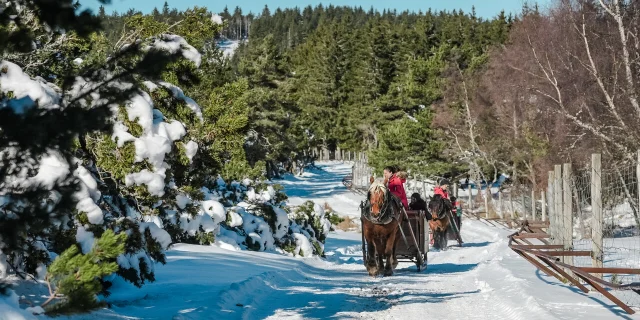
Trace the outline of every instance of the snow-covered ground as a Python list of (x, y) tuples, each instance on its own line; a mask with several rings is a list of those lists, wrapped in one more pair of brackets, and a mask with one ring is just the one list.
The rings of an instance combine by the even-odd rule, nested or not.
[(218, 42), (217, 45), (222, 51), (224, 56), (227, 57), (231, 57), (240, 44), (240, 40), (229, 40), (225, 39), (225, 40)]
[[(541, 273), (507, 247), (507, 236), (511, 231), (491, 227), (477, 220), (463, 220), (462, 235), (466, 245), (462, 248), (452, 247), (445, 252), (430, 251), (428, 270), (418, 273), (414, 264), (401, 263), (393, 277), (373, 278), (368, 276), (362, 263), (361, 234), (354, 232), (331, 232), (326, 244), (327, 258), (295, 258), (273, 253), (227, 250), (219, 246), (177, 245), (167, 252), (168, 264), (156, 268), (156, 281), (137, 289), (123, 283), (116, 283), (109, 299), (112, 308), (97, 311), (91, 314), (74, 316), (69, 319), (323, 319), (327, 318), (358, 319), (606, 319), (627, 314), (596, 293), (584, 294)], [(305, 173), (303, 177), (289, 177), (283, 182), (293, 204), (299, 204), (307, 200), (326, 202), (340, 215), (357, 216), (361, 196), (348, 192), (341, 184), (342, 176), (349, 172), (349, 165), (334, 162), (319, 164), (320, 169)]]
[(342, 183), (342, 178), (352, 172), (350, 163), (333, 162), (318, 165), (321, 170), (308, 170), (300, 176), (287, 176), (284, 181), (278, 182), (284, 186), (289, 199), (288, 203), (293, 206), (299, 205), (308, 200), (312, 200), (321, 205), (327, 204), (336, 212), (342, 216), (357, 217), (359, 220), (360, 214), (358, 207), (365, 196), (348, 191)]

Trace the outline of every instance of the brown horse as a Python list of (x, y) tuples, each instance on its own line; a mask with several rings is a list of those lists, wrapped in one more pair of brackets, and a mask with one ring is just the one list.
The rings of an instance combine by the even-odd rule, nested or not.
[(436, 195), (429, 201), (428, 207), (431, 217), (429, 224), (434, 240), (434, 248), (444, 250), (446, 250), (448, 241), (447, 233), (450, 221), (445, 202), (446, 200), (441, 197), (441, 195)]
[[(375, 181), (371, 176), (368, 195), (369, 207), (363, 209), (363, 234), (367, 244), (367, 250), (366, 264), (367, 270), (371, 276), (376, 276), (382, 274), (385, 276), (389, 276), (393, 275), (393, 270), (398, 264), (395, 254), (396, 236), (398, 229), (401, 209), (398, 202), (393, 199), (393, 195), (389, 192), (384, 182)], [(386, 257), (386, 264), (383, 262)]]

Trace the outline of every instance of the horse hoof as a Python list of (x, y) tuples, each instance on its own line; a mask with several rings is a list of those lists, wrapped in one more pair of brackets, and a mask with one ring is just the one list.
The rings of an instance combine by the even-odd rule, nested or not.
[(393, 274), (393, 270), (391, 269), (386, 269), (384, 272), (384, 276), (386, 277), (394, 275)]

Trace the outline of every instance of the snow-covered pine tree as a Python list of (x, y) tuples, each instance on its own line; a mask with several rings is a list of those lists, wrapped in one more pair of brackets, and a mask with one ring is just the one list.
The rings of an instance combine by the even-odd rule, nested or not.
[[(285, 210), (283, 189), (266, 182), (255, 182), (264, 175), (263, 165), (249, 166), (244, 145), (248, 127), (247, 82), (213, 79), (224, 69), (217, 65), (219, 54), (210, 44), (220, 26), (211, 22), (211, 15), (200, 7), (180, 13), (180, 21), (171, 25), (148, 16), (133, 15), (126, 18), (130, 33), (113, 43), (104, 32), (68, 28), (63, 32), (39, 19), (36, 1), (33, 6), (16, 6), (20, 11), (5, 10), (6, 39), (18, 39), (13, 33), (25, 21), (23, 33), (35, 33), (42, 42), (34, 42), (34, 47), (14, 45), (7, 40), (0, 71), (0, 114), (7, 116), (0, 119), (0, 150), (4, 164), (0, 176), (0, 223), (0, 277), (8, 272), (45, 278), (47, 265), (69, 248), (77, 251), (61, 256), (59, 261), (88, 258), (99, 239), (108, 234), (125, 235), (123, 253), (105, 260), (105, 266), (117, 262), (116, 274), (138, 286), (155, 279), (154, 264), (165, 262), (164, 250), (173, 242), (208, 244), (219, 238), (224, 242), (247, 249), (286, 252), (307, 256), (322, 251), (309, 249), (310, 238), (323, 238), (328, 230), (315, 231), (299, 226)], [(69, 299), (80, 294), (93, 298), (96, 287), (91, 283), (73, 286), (66, 293)], [(70, 270), (55, 267), (49, 275), (62, 274)], [(101, 293), (111, 285), (101, 278)], [(79, 303), (86, 307), (94, 305), (91, 300)], [(306, 217), (297, 217), (303, 225)], [(308, 249), (296, 252), (295, 247)]]
[[(13, 0), (0, 3), (0, 48), (3, 57), (0, 63), (0, 191), (0, 263), (4, 275), (10, 270), (24, 277), (26, 272), (43, 278), (48, 263), (58, 254), (78, 241), (86, 251), (90, 251), (93, 238), (88, 236), (85, 222), (103, 221), (102, 210), (92, 200), (100, 197), (91, 174), (78, 161), (76, 151), (82, 148), (82, 138), (94, 133), (111, 131), (113, 111), (130, 100), (140, 96), (139, 76), (158, 80), (166, 66), (188, 54), (179, 37), (164, 37), (135, 42), (107, 56), (103, 53), (93, 60), (86, 63), (74, 57), (79, 52), (92, 50), (88, 40), (100, 28), (99, 20), (87, 11), (77, 12), (71, 0), (45, 1), (29, 1)], [(128, 244), (136, 240), (136, 229), (140, 239), (149, 239), (149, 228), (140, 228), (137, 223), (129, 224), (108, 226), (118, 232), (129, 232)], [(38, 71), (33, 75), (46, 75), (47, 79), (29, 74), (24, 71), (31, 68)], [(147, 246), (159, 247), (156, 240), (147, 242)], [(5, 59), (15, 58), (16, 64)]]

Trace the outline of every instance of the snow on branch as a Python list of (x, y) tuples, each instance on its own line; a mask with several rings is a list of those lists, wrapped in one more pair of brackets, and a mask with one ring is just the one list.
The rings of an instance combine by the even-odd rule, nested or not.
[(156, 49), (157, 50), (163, 50), (168, 52), (172, 54), (181, 53), (183, 57), (193, 62), (197, 66), (199, 67), (201, 63), (201, 54), (183, 38), (177, 35), (171, 34), (162, 34), (152, 42), (151, 45), (147, 46), (146, 50)]

